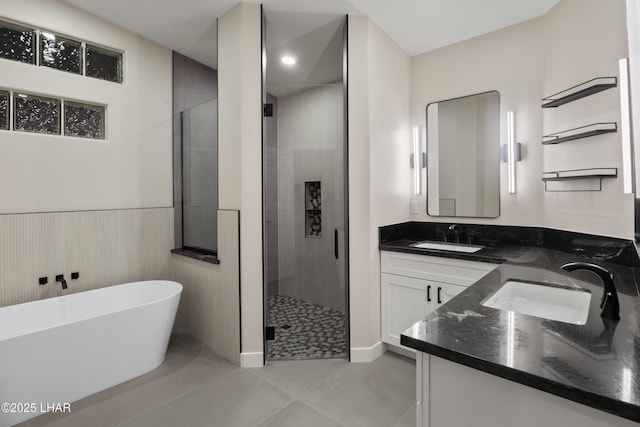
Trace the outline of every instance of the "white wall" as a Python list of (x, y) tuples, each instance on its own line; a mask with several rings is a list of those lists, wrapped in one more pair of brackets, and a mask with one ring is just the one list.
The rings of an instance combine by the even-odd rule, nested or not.
[(217, 226), (220, 231), (218, 242), (218, 258), (221, 264), (208, 263), (175, 254), (171, 255), (171, 267), (173, 280), (183, 284), (183, 291), (174, 329), (193, 336), (218, 354), (235, 364), (240, 364), (240, 307), (238, 287), (239, 283), (239, 213), (235, 211), (221, 211), (217, 215)]
[[(501, 165), (501, 216), (495, 220), (442, 217), (431, 217), (426, 214), (426, 194), (420, 197), (420, 214), (410, 216), (413, 221), (446, 221), (541, 226), (627, 238), (633, 238), (633, 197), (622, 195), (622, 179), (604, 181), (602, 192), (558, 193), (544, 192), (541, 173), (548, 170), (593, 167), (621, 167), (620, 133), (569, 142), (556, 146), (541, 146), (542, 135), (600, 121), (619, 121), (619, 89), (613, 89), (549, 111), (541, 111), (541, 98), (598, 76), (618, 76), (618, 59), (627, 56), (627, 50), (624, 0), (563, 0), (543, 17), (411, 58), (411, 116), (413, 122), (421, 125), (423, 138), (427, 103), (492, 90), (499, 90), (501, 117), (505, 117), (507, 111), (514, 110), (516, 119), (516, 140), (524, 144), (523, 161), (517, 164), (517, 194), (507, 195), (507, 172), (505, 163)], [(506, 143), (506, 124), (501, 123), (501, 144)]]
[[(263, 353), (262, 224), (262, 173), (261, 120), (262, 116), (261, 93), (261, 62), (260, 5), (241, 3), (219, 18), (218, 38), (219, 127), (219, 209), (240, 210), (240, 262), (241, 348), (243, 355)], [(255, 360), (262, 360), (260, 355)]]
[[(632, 116), (631, 120), (632, 138), (635, 142), (636, 146), (640, 145), (640, 0), (627, 0), (627, 22), (628, 34), (629, 56), (629, 72), (631, 99), (631, 112)], [(635, 170), (640, 172), (640, 148), (635, 149)], [(640, 189), (640, 173), (636, 173), (635, 181), (636, 194)]]
[[(171, 146), (171, 52), (165, 49), (57, 0), (46, 1), (28, 0), (20, 1), (0, 0), (3, 19), (11, 20), (124, 51), (125, 64), (124, 85), (6, 60), (0, 60), (1, 88), (107, 105), (107, 142), (0, 130), (0, 181), (2, 185), (0, 201), (0, 306), (19, 303), (138, 280), (170, 278), (169, 252), (173, 245)], [(56, 274), (64, 274), (69, 288), (64, 292), (55, 280)], [(42, 286), (38, 285), (38, 277), (49, 277), (49, 284)], [(70, 272), (80, 272), (79, 280), (70, 280)]]
[(0, 130), (0, 181), (4, 183), (0, 205), (0, 213), (38, 212), (159, 207), (172, 206), (171, 97), (171, 54), (169, 50), (110, 24), (58, 0), (45, 1), (31, 0), (18, 1), (0, 0), (0, 9), (4, 18), (97, 44), (124, 51), (124, 84), (119, 84), (8, 60), (0, 60), (1, 87), (7, 89), (107, 105), (107, 141), (92, 141), (84, 139)]
[[(628, 57), (625, 0), (563, 0), (544, 17), (547, 31), (544, 62), (545, 66), (544, 93), (548, 95), (583, 81), (600, 76), (619, 76), (618, 59)], [(619, 132), (543, 148), (543, 170), (572, 169), (594, 167), (618, 167), (619, 179), (603, 181), (603, 192), (564, 193), (544, 193), (546, 215), (545, 224), (550, 227), (628, 238), (634, 238), (634, 219), (633, 196), (623, 194), (621, 133)], [(569, 129), (591, 123), (615, 121), (620, 125), (620, 92), (618, 87), (554, 109), (546, 109), (543, 114), (543, 133)]]
[(411, 184), (408, 167), (410, 147), (409, 101), (410, 97), (410, 58), (378, 27), (366, 17), (349, 16), (349, 207), (350, 251), (349, 267), (351, 360), (367, 360), (375, 356), (380, 340), (380, 275), (378, 241), (378, 226), (408, 221)]

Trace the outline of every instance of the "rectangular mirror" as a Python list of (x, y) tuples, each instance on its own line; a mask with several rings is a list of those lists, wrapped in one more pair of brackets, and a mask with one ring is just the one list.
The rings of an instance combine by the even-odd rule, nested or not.
[(494, 218), (500, 215), (500, 96), (497, 90), (478, 94), (427, 104), (427, 213), (431, 216), (474, 217)]

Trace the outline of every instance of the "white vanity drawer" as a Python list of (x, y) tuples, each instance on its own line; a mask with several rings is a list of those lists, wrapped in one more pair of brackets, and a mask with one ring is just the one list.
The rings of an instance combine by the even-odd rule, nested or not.
[(459, 285), (468, 286), (474, 283), (499, 266), (499, 264), (488, 263), (450, 258), (430, 256), (387, 251), (381, 251), (381, 272), (403, 276), (448, 283)]

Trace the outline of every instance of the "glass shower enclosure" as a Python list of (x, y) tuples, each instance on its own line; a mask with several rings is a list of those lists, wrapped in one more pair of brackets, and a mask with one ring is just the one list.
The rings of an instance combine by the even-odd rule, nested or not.
[(348, 309), (346, 200), (346, 107), (345, 50), (346, 17), (342, 15), (306, 14), (264, 10), (263, 23), (263, 72), (263, 98), (264, 106), (263, 129), (263, 175), (265, 346), (266, 360), (334, 358), (348, 358)]
[(217, 253), (218, 174), (217, 169), (218, 158), (217, 129), (217, 98), (189, 109), (181, 113), (182, 127), (182, 173), (183, 247), (195, 250), (199, 250), (209, 253)]

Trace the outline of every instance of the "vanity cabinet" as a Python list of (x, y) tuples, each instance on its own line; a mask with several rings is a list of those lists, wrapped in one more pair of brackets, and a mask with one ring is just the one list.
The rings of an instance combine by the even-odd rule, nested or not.
[(549, 426), (614, 427), (639, 427), (638, 423), (531, 387), (437, 357), (429, 354), (418, 352), (416, 359), (416, 402), (416, 427), (476, 426), (481, 427), (506, 426), (530, 427)]
[(446, 283), (430, 281), (385, 273), (381, 273), (382, 329), (382, 341), (386, 343), (401, 347), (411, 351), (413, 350), (400, 345), (400, 334), (416, 322), (464, 290), (465, 286), (454, 285)]
[(410, 352), (416, 351), (400, 344), (400, 335), (408, 328), (434, 310), (445, 303), (497, 267), (497, 264), (486, 263), (448, 258), (387, 251), (381, 251), (381, 333), (383, 342)]

